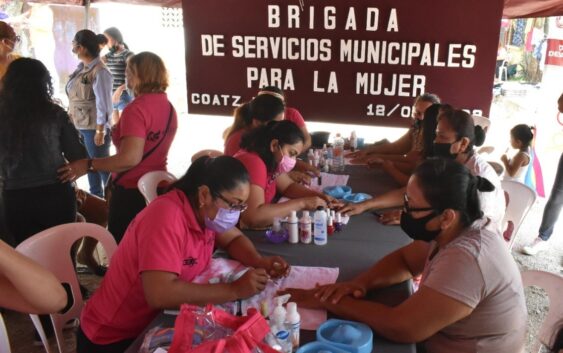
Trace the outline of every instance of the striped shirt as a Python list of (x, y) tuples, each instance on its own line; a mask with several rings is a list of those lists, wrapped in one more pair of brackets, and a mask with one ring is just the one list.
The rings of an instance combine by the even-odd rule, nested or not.
[(113, 93), (120, 86), (125, 83), (125, 74), (126, 62), (129, 57), (133, 55), (133, 53), (127, 49), (125, 49), (118, 53), (108, 53), (105, 57), (106, 61), (106, 65), (109, 69), (113, 77)]

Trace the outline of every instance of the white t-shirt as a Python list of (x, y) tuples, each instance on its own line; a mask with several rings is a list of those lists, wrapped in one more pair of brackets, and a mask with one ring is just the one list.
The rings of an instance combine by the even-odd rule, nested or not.
[(495, 230), (500, 230), (500, 227), (505, 214), (506, 206), (506, 202), (504, 192), (502, 188), (500, 178), (490, 164), (478, 154), (474, 153), (472, 157), (465, 163), (465, 165), (473, 175), (482, 177), (487, 179), (495, 186), (495, 190), (491, 192), (479, 192), (479, 198), (484, 216), (488, 217), (491, 221), (491, 227), (496, 227)]
[[(484, 220), (478, 220), (455, 239), (439, 250), (431, 260), (428, 256), (422, 276), (421, 286), (425, 286), (473, 308), (472, 313), (465, 318), (443, 329), (428, 339), (425, 344), (428, 353), (519, 353), (523, 351), (526, 333), (527, 313), (521, 275), (501, 236), (484, 227)], [(437, 243), (432, 241), (429, 256), (435, 250)]]

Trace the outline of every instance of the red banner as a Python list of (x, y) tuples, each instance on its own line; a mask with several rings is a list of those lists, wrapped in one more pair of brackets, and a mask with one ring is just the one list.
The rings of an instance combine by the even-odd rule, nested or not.
[(424, 92), (436, 93), (447, 103), (488, 117), (492, 96), (492, 88), (503, 1), (443, 0), (422, 1), (418, 0), (357, 0), (352, 2), (343, 0), (209, 0), (203, 1), (183, 0), (189, 113), (201, 114), (230, 115), (236, 105), (252, 98), (261, 86), (276, 85), (285, 90), (287, 105), (299, 108), (306, 120), (394, 126), (405, 126), (411, 114), (413, 99)]
[(546, 60), (545, 64), (550, 65), (563, 66), (563, 40), (559, 39), (548, 39), (547, 42)]

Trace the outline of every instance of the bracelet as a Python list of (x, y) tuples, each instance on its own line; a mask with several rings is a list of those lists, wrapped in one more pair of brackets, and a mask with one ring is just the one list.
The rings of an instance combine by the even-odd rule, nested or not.
[(105, 130), (96, 130), (96, 133), (105, 134)]
[(93, 166), (93, 159), (88, 159), (87, 162), (88, 171), (95, 171), (94, 167)]

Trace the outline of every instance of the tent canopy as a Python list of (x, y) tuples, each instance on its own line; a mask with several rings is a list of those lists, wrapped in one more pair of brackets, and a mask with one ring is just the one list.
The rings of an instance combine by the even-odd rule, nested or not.
[[(559, 0), (504, 0), (505, 4), (504, 9), (503, 16), (507, 18), (540, 17), (559, 16), (563, 16), (563, 1)], [(91, 2), (114, 2), (135, 4), (163, 6), (168, 7), (181, 7), (181, 0), (91, 0)], [(34, 0), (34, 2), (57, 4), (61, 4), (84, 5), (87, 0)]]

